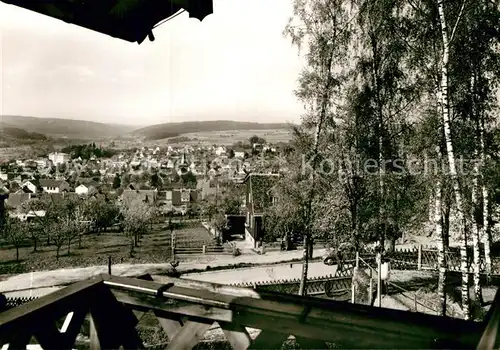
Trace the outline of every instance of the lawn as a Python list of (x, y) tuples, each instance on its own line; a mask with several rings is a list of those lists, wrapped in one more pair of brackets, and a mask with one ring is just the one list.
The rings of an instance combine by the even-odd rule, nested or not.
[[(144, 236), (135, 251), (134, 256), (130, 258), (130, 240), (121, 233), (109, 232), (98, 234), (91, 234), (83, 236), (80, 248), (77, 239), (72, 243), (69, 255), (67, 244), (61, 248), (59, 259), (56, 259), (56, 247), (42, 244), (35, 253), (31, 245), (20, 248), (19, 261), (15, 261), (17, 251), (12, 246), (4, 244), (0, 246), (0, 275), (7, 274), (14, 274), (35, 271), (75, 267), (84, 267), (98, 265), (106, 265), (110, 256), (113, 264), (126, 263), (165, 263), (171, 260), (171, 242), (170, 231), (156, 225), (153, 230)], [(209, 233), (199, 223), (176, 231), (176, 247), (200, 247), (204, 245), (213, 244), (213, 240)]]

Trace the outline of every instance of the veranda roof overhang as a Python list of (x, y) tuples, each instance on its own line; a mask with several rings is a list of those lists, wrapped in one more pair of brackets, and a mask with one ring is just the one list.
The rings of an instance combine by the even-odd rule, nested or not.
[(124, 40), (141, 44), (149, 36), (150, 40), (155, 40), (151, 30), (159, 23), (182, 11), (188, 12), (191, 18), (196, 18), (201, 21), (208, 15), (213, 13), (213, 0), (207, 0), (0, 0), (5, 3), (20, 7), (101, 33)]

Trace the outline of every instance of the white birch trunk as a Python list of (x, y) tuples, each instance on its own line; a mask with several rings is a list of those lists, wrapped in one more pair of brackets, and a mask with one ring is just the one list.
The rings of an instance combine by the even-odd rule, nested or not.
[(489, 193), (488, 188), (485, 183), (484, 174), (486, 164), (486, 160), (484, 138), (484, 122), (482, 119), (479, 126), (480, 130), (480, 158), (482, 166), (481, 169), (481, 184), (483, 204), (483, 214), (480, 237), (484, 245), (485, 263), (485, 271), (488, 277), (488, 279), (491, 274), (491, 242), (490, 237), (489, 214)]
[[(442, 218), (442, 191), (441, 174), (439, 174), (436, 182), (435, 193), (434, 220), (438, 249), (438, 254), (437, 258), (439, 274), (438, 277), (438, 296), (440, 304), (439, 310), (442, 316), (446, 316), (446, 293), (445, 289), (446, 281), (446, 271), (445, 248), (445, 244), (443, 235)], [(440, 154), (439, 147), (438, 145), (438, 154)], [(441, 157), (437, 156), (440, 160)]]
[(479, 244), (480, 238), (480, 229), (475, 215), (478, 207), (478, 185), (479, 167), (477, 163), (474, 166), (474, 170), (472, 188), (471, 194), (472, 200), (472, 223), (473, 257), (473, 273), (474, 291), (475, 297), (477, 301), (482, 301), (482, 295), (480, 281), (480, 248)]
[[(481, 236), (480, 227), (477, 216), (477, 212), (479, 208), (479, 181), (480, 173), (479, 164), (477, 159), (480, 152), (479, 147), (475, 146), (475, 155), (473, 173), (471, 196), (472, 202), (472, 210), (471, 214), (472, 218), (472, 229), (473, 251), (473, 280), (475, 300), (482, 303), (482, 293), (480, 281), (480, 270), (481, 266), (480, 263), (481, 259), (480, 252), (480, 244)], [(477, 113), (478, 109), (476, 107), (474, 94), (476, 86), (476, 82), (474, 74), (471, 75), (471, 90), (472, 96), (471, 113), (472, 119), (476, 121), (477, 134), (480, 139), (479, 114)]]
[[(443, 226), (442, 177), (442, 171), (438, 171), (434, 197), (435, 202), (434, 205), (434, 222), (438, 248), (437, 262), (438, 264), (438, 286), (437, 291), (440, 305), (438, 310), (442, 316), (446, 316), (446, 312), (447, 306), (445, 285), (446, 287), (446, 273), (447, 269), (446, 262), (446, 250), (448, 241), (444, 236), (448, 233), (444, 231)], [(441, 143), (441, 137), (439, 137), (436, 149), (437, 161), (439, 165), (438, 169), (443, 170), (442, 166), (443, 160), (440, 143)], [(437, 97), (437, 109), (438, 115), (442, 115), (441, 96), (438, 88), (436, 95)]]
[[(383, 139), (381, 134), (379, 137), (379, 180), (380, 202), (379, 214), (380, 216), (380, 227), (379, 227), (382, 231), (380, 237), (380, 241), (379, 243), (382, 250), (381, 253), (383, 254), (385, 246), (385, 235), (386, 231), (385, 226), (385, 214), (384, 189), (385, 185), (384, 180), (385, 171), (384, 167), (385, 167), (382, 149), (383, 145)], [(382, 120), (380, 120), (380, 133), (383, 129)]]
[(441, 64), (441, 87), (442, 111), (442, 116), (444, 131), (446, 148), (450, 174), (452, 180), (453, 190), (456, 202), (460, 234), (460, 249), (462, 280), (462, 306), (464, 319), (468, 320), (470, 316), (468, 278), (467, 253), (467, 238), (466, 233), (462, 198), (460, 189), (453, 148), (451, 136), (451, 125), (449, 113), (448, 88), (448, 74), (449, 52), (449, 45), (445, 15), (444, 13), (443, 0), (437, 1), (443, 44), (443, 50)]

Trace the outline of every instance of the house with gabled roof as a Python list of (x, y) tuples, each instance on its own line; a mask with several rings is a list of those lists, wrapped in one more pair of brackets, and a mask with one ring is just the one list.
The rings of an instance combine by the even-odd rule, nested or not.
[(43, 190), (43, 192), (50, 193), (61, 193), (65, 191), (69, 191), (70, 187), (69, 183), (64, 180), (44, 179), (40, 179), (39, 182), (40, 182), (40, 186)]
[(81, 184), (75, 188), (75, 193), (79, 195), (80, 196), (87, 196), (98, 192), (97, 188), (91, 185), (87, 185)]
[(158, 191), (156, 189), (152, 190), (137, 190), (125, 189), (121, 195), (121, 199), (125, 204), (130, 203), (135, 200), (139, 198), (144, 202), (147, 203), (156, 204), (158, 195)]
[(31, 194), (29, 193), (10, 193), (8, 197), (5, 201), (7, 208), (11, 209), (15, 209), (19, 207), (24, 203), (28, 202), (31, 198)]
[(246, 193), (246, 209), (247, 213), (245, 238), (252, 246), (256, 248), (258, 243), (263, 239), (264, 233), (262, 218), (266, 209), (272, 205), (274, 200), (272, 193), (272, 189), (276, 184), (279, 179), (279, 175), (277, 174), (249, 173), (244, 180), (247, 188)]
[(33, 194), (37, 193), (37, 186), (34, 182), (34, 181), (27, 180), (20, 185), (20, 190), (19, 188), (18, 192), (29, 193), (33, 193)]

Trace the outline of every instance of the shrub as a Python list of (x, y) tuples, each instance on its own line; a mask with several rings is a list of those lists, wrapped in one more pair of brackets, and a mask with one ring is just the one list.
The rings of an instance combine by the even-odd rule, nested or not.
[(241, 255), (241, 251), (235, 246), (233, 246), (232, 253), (233, 257), (236, 257)]

